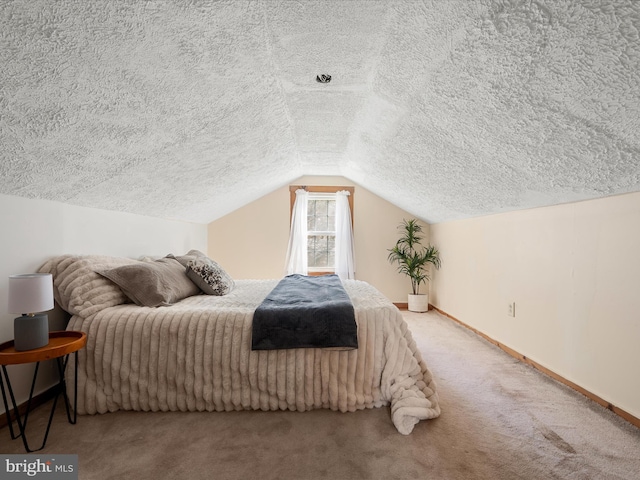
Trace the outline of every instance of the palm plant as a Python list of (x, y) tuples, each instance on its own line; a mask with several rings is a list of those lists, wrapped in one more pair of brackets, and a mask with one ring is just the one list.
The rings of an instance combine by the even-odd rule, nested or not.
[(427, 268), (429, 264), (433, 264), (439, 270), (441, 263), (439, 256), (439, 252), (434, 246), (430, 245), (426, 247), (421, 244), (422, 238), (422, 228), (416, 219), (405, 220), (397, 227), (402, 230), (402, 235), (398, 240), (393, 248), (388, 250), (389, 252), (388, 259), (390, 263), (398, 262), (398, 271), (408, 276), (411, 281), (413, 294), (418, 296), (420, 284), (429, 280)]

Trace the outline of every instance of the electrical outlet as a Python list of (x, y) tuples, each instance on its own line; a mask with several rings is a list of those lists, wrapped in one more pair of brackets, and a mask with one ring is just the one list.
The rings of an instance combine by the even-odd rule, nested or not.
[(515, 302), (510, 302), (508, 305), (508, 310), (507, 312), (508, 316), (515, 317)]

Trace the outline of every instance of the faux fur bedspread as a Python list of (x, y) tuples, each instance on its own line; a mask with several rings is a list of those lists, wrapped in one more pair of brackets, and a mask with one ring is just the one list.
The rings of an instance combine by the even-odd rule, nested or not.
[[(358, 349), (346, 351), (307, 348), (303, 349), (251, 351), (252, 313), (276, 284), (275, 280), (237, 280), (235, 289), (225, 296), (196, 295), (169, 307), (148, 308), (129, 304), (118, 287), (99, 275), (94, 270), (136, 261), (93, 256), (62, 256), (47, 262), (40, 270), (54, 275), (54, 293), (59, 304), (73, 315), (67, 329), (87, 332), (87, 347), (79, 352), (78, 387), (78, 414), (92, 414), (120, 410), (164, 411), (305, 410), (324, 408), (345, 412), (390, 405), (392, 421), (400, 433), (409, 434), (420, 420), (436, 418), (440, 413), (435, 384), (399, 311), (382, 294), (365, 282), (353, 280), (343, 282), (353, 303), (358, 327)], [(74, 368), (67, 368), (68, 376), (73, 374)]]

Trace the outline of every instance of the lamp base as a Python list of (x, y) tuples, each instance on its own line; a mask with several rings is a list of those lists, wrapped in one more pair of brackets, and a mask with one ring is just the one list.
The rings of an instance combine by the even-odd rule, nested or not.
[(14, 346), (16, 351), (22, 351), (40, 348), (49, 344), (49, 327), (47, 314), (37, 314), (32, 316), (25, 315), (14, 319)]

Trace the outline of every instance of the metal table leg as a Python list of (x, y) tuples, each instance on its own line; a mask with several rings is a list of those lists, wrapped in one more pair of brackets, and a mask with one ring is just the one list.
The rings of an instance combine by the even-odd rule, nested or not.
[[(0, 375), (0, 390), (2, 390), (2, 395), (11, 437), (13, 440), (21, 436), (26, 452), (35, 452), (43, 449), (46, 443), (52, 422), (54, 413), (57, 405), (58, 397), (62, 394), (64, 399), (67, 418), (70, 424), (75, 424), (77, 420), (77, 378), (78, 352), (74, 351), (74, 356), (75, 363), (73, 420), (70, 411), (69, 399), (66, 390), (66, 384), (64, 375), (68, 361), (70, 355), (56, 358), (57, 369), (59, 376), (59, 381), (56, 388), (57, 392), (54, 398), (53, 405), (49, 417), (44, 437), (41, 446), (36, 449), (31, 449), (28, 443), (26, 435), (26, 427), (32, 399), (40, 362), (37, 362), (33, 377), (29, 398), (24, 416), (21, 418), (7, 371), (6, 366), (2, 364), (2, 371), (5, 381)], [(15, 434), (13, 427), (13, 421), (6, 394), (5, 385), (12, 403), (15, 418), (18, 425), (19, 434)]]

